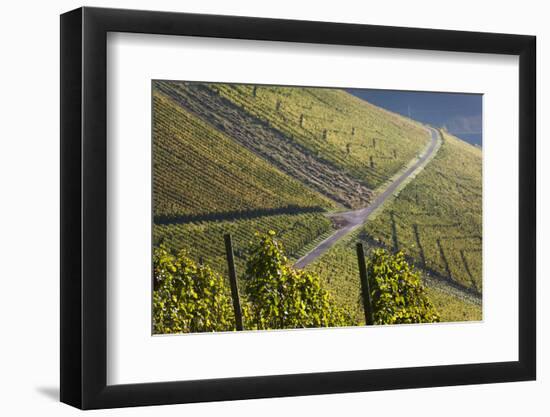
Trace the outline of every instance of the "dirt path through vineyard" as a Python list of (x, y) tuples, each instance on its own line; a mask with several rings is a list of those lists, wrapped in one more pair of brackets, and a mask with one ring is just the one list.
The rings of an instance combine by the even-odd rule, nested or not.
[(394, 181), (366, 207), (356, 210), (340, 213), (337, 216), (338, 220), (343, 226), (337, 230), (294, 264), (298, 268), (303, 268), (314, 261), (334, 245), (338, 241), (368, 221), (370, 215), (390, 198), (400, 185), (412, 175), (421, 171), (426, 165), (429, 159), (434, 153), (438, 149), (437, 145), (441, 140), (440, 134), (434, 129), (429, 127), (432, 139), (416, 163), (410, 167)]

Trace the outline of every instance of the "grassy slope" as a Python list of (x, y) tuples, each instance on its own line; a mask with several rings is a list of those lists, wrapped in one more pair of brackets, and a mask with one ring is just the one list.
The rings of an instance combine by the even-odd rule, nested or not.
[[(417, 177), (403, 189), (395, 199), (387, 203), (383, 210), (372, 220), (348, 238), (340, 242), (309, 267), (321, 275), (341, 305), (347, 305), (360, 319), (362, 312), (359, 296), (360, 287), (354, 243), (361, 240), (369, 247), (381, 245), (393, 249), (397, 242), (397, 248), (404, 251), (424, 274), (429, 271), (431, 278), (427, 281), (430, 298), (441, 314), (444, 321), (481, 320), (482, 308), (474, 295), (482, 291), (481, 224), (481, 150), (445, 133), (444, 142), (437, 155)], [(466, 293), (474, 293), (472, 297), (457, 296), (462, 286)], [(436, 279), (439, 285), (431, 285)]]
[[(319, 157), (340, 168), (372, 189), (381, 185), (414, 157), (428, 142), (429, 136), (425, 129), (415, 122), (372, 105), (341, 90), (321, 88), (293, 88), (241, 85), (213, 84), (209, 87), (260, 119), (265, 120)], [(374, 165), (371, 168), (371, 157)]]
[[(153, 240), (156, 245), (161, 241), (176, 250), (186, 248), (197, 261), (201, 257), (219, 271), (224, 273), (226, 266), (224, 252), (223, 233), (232, 233), (238, 266), (242, 267), (242, 258), (246, 247), (256, 231), (266, 232), (271, 229), (276, 230), (288, 249), (291, 256), (304, 246), (332, 228), (331, 223), (321, 212), (334, 207), (334, 203), (291, 178), (195, 116), (168, 97), (155, 90), (154, 95), (154, 137), (153, 146), (154, 164), (154, 205), (155, 223), (153, 229)], [(278, 215), (265, 215), (264, 209), (280, 210)], [(218, 217), (215, 221), (204, 216), (214, 212)]]

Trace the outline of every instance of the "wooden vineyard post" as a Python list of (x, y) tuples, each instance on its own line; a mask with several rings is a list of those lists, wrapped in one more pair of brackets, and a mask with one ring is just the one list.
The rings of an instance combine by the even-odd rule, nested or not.
[(366, 325), (373, 325), (373, 318), (371, 297), (370, 292), (368, 280), (367, 270), (365, 261), (365, 257), (363, 245), (360, 241), (357, 244), (357, 253), (359, 269), (361, 285), (362, 295)]
[(242, 313), (241, 309), (238, 289), (237, 282), (237, 278), (235, 265), (234, 260), (234, 255), (232, 245), (232, 239), (230, 234), (225, 234), (224, 237), (228, 267), (231, 291), (236, 324), (236, 329), (241, 332), (243, 329)]

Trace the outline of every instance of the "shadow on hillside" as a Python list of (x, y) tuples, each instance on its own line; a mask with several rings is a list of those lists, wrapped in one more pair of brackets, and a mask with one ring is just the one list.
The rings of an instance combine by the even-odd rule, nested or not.
[(218, 213), (208, 213), (196, 215), (176, 216), (154, 216), (154, 223), (158, 225), (180, 224), (203, 221), (215, 221), (234, 220), (258, 218), (259, 217), (277, 215), (289, 215), (326, 212), (324, 208), (319, 206), (304, 207), (296, 206), (286, 206), (288, 207), (274, 208), (264, 208), (239, 211), (230, 211)]
[[(450, 273), (450, 269), (446, 257), (441, 241), (438, 237), (436, 244), (439, 250), (443, 252), (444, 263), (446, 268), (446, 273), (441, 273), (423, 264), (422, 259), (420, 262), (412, 256), (405, 254), (405, 257), (409, 263), (421, 269), (429, 275), (433, 279), (440, 281), (461, 292), (470, 296), (479, 301), (481, 301), (482, 293), (478, 286), (474, 283), (473, 276), (471, 276), (473, 286), (471, 287), (465, 285), (455, 280)], [(369, 251), (375, 248), (382, 248), (392, 252), (394, 248), (379, 241), (374, 240), (364, 229), (358, 235), (358, 240), (366, 243)], [(465, 252), (473, 252), (478, 249), (472, 249)], [(476, 238), (478, 236), (472, 236), (472, 238)]]

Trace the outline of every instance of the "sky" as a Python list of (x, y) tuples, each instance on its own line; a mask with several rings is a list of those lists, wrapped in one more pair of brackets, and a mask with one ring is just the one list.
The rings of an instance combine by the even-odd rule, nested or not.
[(386, 90), (362, 89), (347, 89), (348, 92), (373, 104), (386, 109), (403, 115), (424, 123), (439, 127), (446, 127), (450, 133), (474, 145), (482, 146), (482, 94), (476, 94), (417, 92)]

